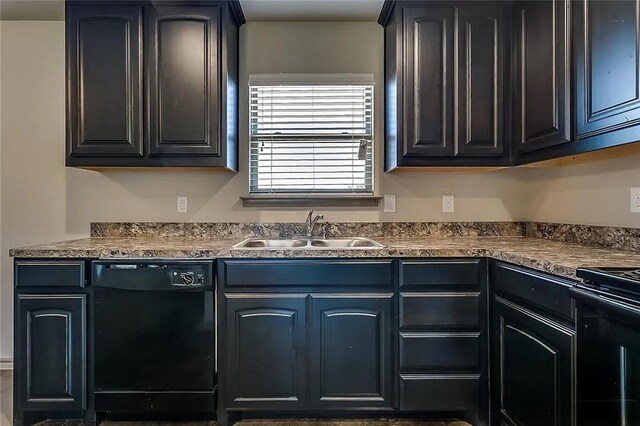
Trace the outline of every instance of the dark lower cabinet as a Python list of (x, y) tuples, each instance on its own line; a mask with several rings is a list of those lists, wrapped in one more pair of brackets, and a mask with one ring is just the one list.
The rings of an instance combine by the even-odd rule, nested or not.
[(397, 294), (394, 290), (396, 285), (397, 265), (395, 259), (222, 259), (218, 261), (219, 303), (218, 307), (220, 359), (219, 374), (222, 379), (218, 413), (223, 422), (227, 415), (239, 412), (317, 413), (325, 411), (391, 411), (396, 408), (396, 348)]
[(17, 414), (26, 411), (80, 411), (86, 408), (87, 391), (86, 386), (86, 294), (18, 294), (16, 303), (15, 346), (15, 367), (14, 380)]
[(224, 385), (222, 392), (226, 407), (230, 409), (296, 410), (306, 409), (307, 404), (306, 398), (308, 382), (307, 373), (308, 354), (307, 349), (306, 295), (288, 294), (264, 294), (254, 295), (232, 294), (225, 296), (226, 321), (219, 348), (225, 351), (224, 372)]
[[(445, 411), (454, 412), (479, 410), (480, 404), (479, 397), (483, 386), (480, 374), (401, 374), (399, 387), (401, 396), (399, 409), (403, 411)], [(474, 424), (484, 424), (482, 421)]]
[(440, 329), (451, 329), (469, 327), (473, 329), (481, 327), (482, 319), (480, 314), (483, 294), (479, 292), (446, 292), (416, 293), (400, 292), (400, 327), (404, 328), (411, 327), (436, 327)]
[(493, 362), (494, 388), (493, 399), (495, 424), (510, 425), (574, 425), (575, 376), (574, 353), (576, 335), (574, 330), (551, 319), (496, 295), (493, 305), (493, 329), (494, 343)]
[[(392, 302), (395, 298), (392, 293), (375, 295), (370, 294), (324, 295), (262, 293), (249, 295), (239, 294), (225, 294), (226, 319), (223, 336), (225, 384), (223, 390), (226, 408), (233, 410), (250, 410), (257, 409), (266, 411), (367, 408), (393, 408)], [(311, 314), (307, 321), (307, 305)]]
[(391, 409), (393, 402), (392, 301), (396, 299), (390, 294), (311, 295), (310, 351), (310, 408), (315, 409), (333, 408), (340, 409), (352, 407), (363, 408), (367, 407), (374, 408), (381, 407)]

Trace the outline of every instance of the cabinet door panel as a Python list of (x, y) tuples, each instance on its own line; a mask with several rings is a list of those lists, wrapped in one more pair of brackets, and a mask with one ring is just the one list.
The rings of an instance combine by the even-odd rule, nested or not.
[(554, 0), (552, 1), (535, 1), (515, 2), (516, 40), (516, 64), (515, 68), (516, 96), (514, 134), (518, 152), (528, 152), (568, 142), (571, 140), (570, 91), (569, 77), (570, 73), (570, 27), (568, 23), (571, 2), (567, 0)]
[(306, 302), (305, 295), (268, 295), (226, 295), (226, 344), (225, 393), (227, 408), (258, 408), (266, 410), (287, 409), (305, 409), (306, 367)]
[(452, 369), (479, 368), (481, 364), (481, 333), (477, 332), (471, 333), (450, 333), (442, 332), (420, 333), (400, 332), (399, 367), (402, 371), (410, 371), (432, 369)]
[(454, 8), (415, 8), (411, 7), (404, 10), (405, 69), (404, 108), (405, 113), (404, 122), (404, 131), (403, 156), (427, 157), (432, 156), (450, 156), (454, 154), (453, 135), (453, 82)]
[(67, 9), (67, 112), (69, 155), (74, 156), (142, 156), (142, 86), (141, 46), (142, 10), (139, 6), (69, 5)]
[(400, 326), (403, 330), (409, 328), (477, 328), (480, 324), (481, 301), (479, 292), (458, 293), (411, 293), (401, 292), (400, 297)]
[(481, 405), (481, 379), (479, 374), (464, 375), (442, 374), (431, 374), (427, 375), (415, 374), (401, 374), (399, 388), (400, 396), (400, 411), (435, 411), (439, 412), (448, 411), (477, 410)]
[(312, 408), (341, 408), (392, 407), (392, 324), (392, 294), (375, 295), (335, 295), (331, 296), (317, 295), (312, 296), (310, 359), (311, 363), (310, 390)]
[(15, 381), (19, 408), (24, 411), (69, 410), (83, 410), (86, 405), (86, 367), (85, 363), (86, 343), (86, 330), (85, 295), (17, 295), (16, 352)]
[(218, 46), (220, 10), (217, 6), (205, 7), (147, 7), (146, 53), (147, 58), (149, 109), (149, 151), (151, 155), (220, 155), (219, 118), (219, 57)]
[(501, 421), (510, 425), (527, 425), (531, 424), (566, 425), (574, 424), (572, 418), (574, 372), (573, 353), (575, 342), (575, 332), (569, 329), (504, 299), (496, 296), (493, 323), (496, 335), (496, 378), (495, 385), (498, 389), (496, 402)]
[(85, 261), (74, 259), (53, 260), (29, 259), (21, 259), (15, 261), (14, 276), (15, 285), (17, 288), (24, 287), (84, 287), (85, 283)]
[(458, 127), (457, 154), (474, 156), (499, 155), (503, 152), (503, 107), (504, 31), (503, 4), (481, 3), (473, 6), (469, 5), (460, 9), (458, 15), (458, 37), (460, 44), (458, 61)]
[(420, 288), (420, 290), (427, 290), (435, 288), (469, 288), (478, 289), (480, 279), (481, 259), (452, 259), (442, 260), (424, 259), (403, 259), (399, 261), (399, 286), (404, 289), (411, 286)]
[(585, 0), (577, 3), (575, 7), (576, 75), (576, 89), (577, 137), (582, 138), (608, 132), (640, 123), (640, 1), (595, 1)]

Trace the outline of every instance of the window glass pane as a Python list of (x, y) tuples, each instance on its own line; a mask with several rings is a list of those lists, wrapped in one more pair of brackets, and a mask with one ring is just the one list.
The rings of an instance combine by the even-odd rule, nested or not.
[(250, 85), (250, 193), (373, 193), (373, 85), (347, 84), (324, 85)]

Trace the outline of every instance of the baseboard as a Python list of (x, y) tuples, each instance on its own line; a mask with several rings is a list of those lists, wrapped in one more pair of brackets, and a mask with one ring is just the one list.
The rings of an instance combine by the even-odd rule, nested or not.
[(10, 358), (4, 358), (0, 359), (0, 370), (13, 370), (13, 360)]

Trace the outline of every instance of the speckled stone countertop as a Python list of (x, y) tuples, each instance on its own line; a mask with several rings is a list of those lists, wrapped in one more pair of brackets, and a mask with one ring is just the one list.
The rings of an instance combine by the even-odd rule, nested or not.
[(574, 279), (576, 268), (583, 266), (601, 266), (640, 267), (640, 252), (595, 247), (528, 237), (504, 236), (422, 236), (413, 238), (391, 238), (377, 237), (373, 239), (387, 246), (383, 249), (349, 250), (324, 249), (264, 250), (233, 250), (232, 246), (244, 239), (211, 239), (176, 237), (95, 237), (13, 249), (9, 255), (16, 257), (61, 258), (135, 258), (139, 257), (180, 258), (214, 258), (231, 257), (240, 258), (349, 257), (489, 257)]

